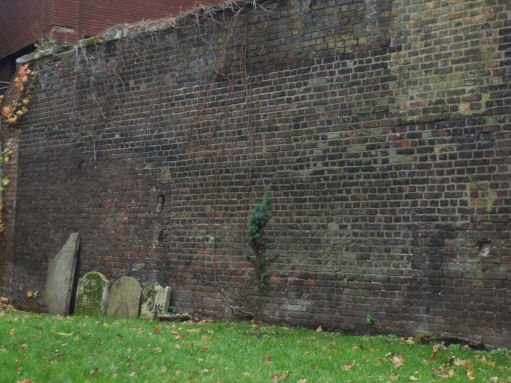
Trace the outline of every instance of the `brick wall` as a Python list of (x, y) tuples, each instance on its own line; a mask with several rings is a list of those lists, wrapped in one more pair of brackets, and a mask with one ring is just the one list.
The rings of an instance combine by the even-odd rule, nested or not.
[(0, 45), (0, 58), (2, 58), (24, 48), (38, 40), (40, 36), (48, 33), (51, 27), (51, 21), (53, 9), (51, 0), (43, 0), (39, 1), (27, 0), (21, 0), (11, 1), (6, 0), (0, 1), (0, 5), (2, 10), (0, 34), (0, 40), (3, 42)]
[[(71, 231), (79, 231), (82, 237), (78, 273), (99, 270), (112, 279), (129, 274), (147, 285), (155, 280), (174, 287), (173, 304), (180, 310), (211, 316), (233, 316), (232, 306), (241, 305), (250, 288), (244, 232), (249, 211), (268, 187), (274, 191), (274, 209), (269, 231), (276, 238), (269, 251), (281, 254), (272, 270), (275, 289), (265, 300), (265, 316), (268, 321), (348, 331), (411, 334), (430, 332), (479, 339), (492, 346), (511, 346), (510, 161), (510, 8), (506, 1), (483, 2), (431, 1), (417, 6), (413, 0), (265, 1), (265, 9), (216, 13), (216, 23), (204, 16), (183, 18), (176, 25), (106, 43), (72, 55), (51, 58), (40, 64), (40, 87), (20, 127), (15, 237), (3, 237), (16, 245), (12, 263), (3, 266), (13, 272), (9, 295), (28, 308), (45, 309), (39, 300), (24, 301), (25, 290), (43, 290), (48, 258), (60, 248)], [(372, 328), (365, 323), (368, 313), (376, 318)]]

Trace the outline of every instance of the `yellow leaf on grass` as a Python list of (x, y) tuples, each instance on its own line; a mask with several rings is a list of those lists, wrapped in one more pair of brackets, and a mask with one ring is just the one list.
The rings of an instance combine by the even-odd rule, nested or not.
[(476, 376), (475, 372), (473, 370), (469, 369), (468, 371), (467, 369), (467, 374), (466, 374), (469, 380), (474, 380)]

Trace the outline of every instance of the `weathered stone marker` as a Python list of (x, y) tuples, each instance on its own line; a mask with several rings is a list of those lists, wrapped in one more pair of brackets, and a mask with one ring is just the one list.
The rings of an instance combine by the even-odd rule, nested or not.
[(44, 302), (48, 309), (49, 313), (53, 314), (68, 315), (70, 311), (70, 304), (72, 293), (75, 274), (76, 262), (79, 245), (79, 233), (71, 233), (66, 242), (59, 252), (54, 257), (50, 258), (47, 275), (44, 297)]
[(98, 272), (93, 271), (86, 274), (81, 278), (78, 281), (75, 304), (74, 314), (78, 315), (99, 316), (105, 316), (110, 286), (110, 282), (106, 279), (104, 275)]
[(143, 319), (150, 320), (157, 319), (159, 315), (166, 314), (170, 302), (171, 294), (171, 288), (167, 286), (168, 287), (163, 288), (159, 283), (155, 283), (143, 289), (142, 295), (142, 299), (140, 317)]
[(142, 289), (137, 280), (131, 277), (122, 277), (112, 284), (108, 301), (107, 316), (110, 317), (135, 318), (139, 315), (140, 298)]

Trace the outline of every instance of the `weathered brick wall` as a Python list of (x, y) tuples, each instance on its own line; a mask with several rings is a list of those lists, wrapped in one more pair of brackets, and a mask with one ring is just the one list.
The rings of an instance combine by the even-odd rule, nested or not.
[[(216, 23), (205, 16), (181, 18), (175, 26), (137, 34), (132, 27), (125, 39), (51, 58), (42, 64), (39, 89), (20, 127), (14, 258), (8, 269), (14, 274), (9, 293), (28, 307), (44, 309), (38, 300), (23, 301), (26, 290), (43, 290), (47, 263), (73, 230), (82, 234), (79, 275), (95, 269), (112, 278), (130, 274), (146, 285), (156, 280), (174, 287), (173, 303), (178, 309), (216, 316), (228, 316), (248, 292), (245, 235), (247, 215), (267, 187), (273, 189), (275, 205), (270, 230), (275, 239), (270, 250), (281, 255), (272, 269), (275, 289), (265, 300), (265, 317), (271, 321), (354, 331), (395, 332), (405, 334), (429, 332), (479, 339), (492, 346), (511, 346), (510, 162), (511, 142), (510, 51), (511, 15), (507, 1), (425, 1), (288, 0), (265, 2), (265, 9), (216, 13)], [(375, 316), (373, 327), (366, 325), (366, 314)]]

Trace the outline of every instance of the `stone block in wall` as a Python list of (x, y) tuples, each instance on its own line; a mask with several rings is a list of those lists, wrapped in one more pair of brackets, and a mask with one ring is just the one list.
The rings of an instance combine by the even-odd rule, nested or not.
[(110, 283), (102, 273), (93, 271), (86, 274), (81, 278), (79, 279), (76, 294), (74, 314), (78, 315), (99, 316), (105, 315), (106, 311), (110, 287)]

